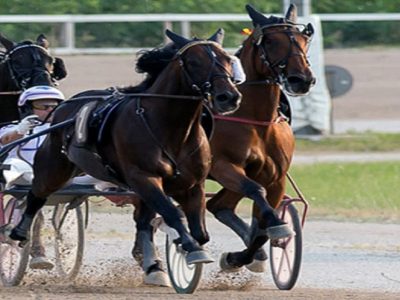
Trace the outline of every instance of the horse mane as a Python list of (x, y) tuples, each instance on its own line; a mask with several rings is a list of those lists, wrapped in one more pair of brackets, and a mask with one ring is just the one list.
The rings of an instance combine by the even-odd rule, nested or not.
[(143, 92), (152, 86), (152, 85), (174, 56), (179, 49), (177, 49), (174, 43), (170, 43), (162, 47), (158, 47), (150, 50), (143, 50), (138, 52), (139, 57), (136, 64), (136, 72), (141, 73), (146, 73), (146, 78), (139, 84), (135, 86), (131, 86), (119, 88), (120, 91), (126, 93), (138, 93)]

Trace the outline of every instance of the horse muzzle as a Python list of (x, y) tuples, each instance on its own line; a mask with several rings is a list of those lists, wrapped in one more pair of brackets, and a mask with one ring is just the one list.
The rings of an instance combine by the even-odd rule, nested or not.
[(242, 98), (242, 96), (239, 92), (233, 91), (223, 91), (225, 92), (218, 93), (214, 95), (214, 99), (213, 100), (214, 104), (214, 108), (218, 113), (222, 114), (226, 114), (231, 113), (238, 109)]
[(296, 75), (291, 75), (287, 76), (283, 83), (284, 85), (285, 90), (290, 94), (296, 96), (306, 95), (315, 84), (317, 79), (313, 76), (306, 76), (302, 74), (294, 74)]

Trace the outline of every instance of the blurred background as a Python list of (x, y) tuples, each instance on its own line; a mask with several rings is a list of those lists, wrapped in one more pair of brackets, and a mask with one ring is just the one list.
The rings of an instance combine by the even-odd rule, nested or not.
[[(69, 95), (87, 88), (103, 88), (109, 85), (131, 84), (140, 80), (134, 72), (134, 55), (139, 49), (155, 47), (165, 42), (164, 29), (169, 28), (188, 37), (207, 37), (219, 27), (223, 27), (226, 32), (224, 46), (234, 52), (246, 37), (241, 34), (243, 28), (252, 28), (244, 7), (247, 2), (266, 14), (282, 15), (291, 2), (298, 6), (299, 22), (312, 22), (318, 29), (309, 53), (313, 69), (317, 72), (318, 84), (310, 96), (292, 100), (294, 115), (294, 130), (298, 136), (344, 133), (350, 130), (359, 131), (398, 132), (400, 128), (397, 118), (400, 105), (397, 100), (396, 79), (400, 33), (398, 29), (400, 0), (353, 0), (347, 1), (325, 0), (271, 0), (267, 1), (219, 0), (172, 0), (168, 1), (154, 0), (133, 1), (127, 0), (108, 1), (104, 0), (90, 0), (74, 1), (60, 0), (48, 2), (43, 0), (21, 1), (0, 0), (0, 32), (16, 41), (35, 38), (38, 33), (45, 33), (50, 41), (53, 53), (71, 57), (65, 58), (70, 74), (61, 88)], [(113, 55), (105, 57), (99, 56), (96, 63), (82, 62), (75, 56), (84, 54)], [(110, 65), (119, 67), (117, 73), (110, 69)], [(89, 78), (95, 74), (96, 78)]]

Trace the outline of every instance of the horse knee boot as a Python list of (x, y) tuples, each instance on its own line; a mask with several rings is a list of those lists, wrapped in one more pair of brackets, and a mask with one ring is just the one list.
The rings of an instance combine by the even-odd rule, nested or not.
[(33, 217), (29, 216), (28, 216), (24, 214), (21, 221), (19, 223), (11, 232), (9, 237), (14, 240), (23, 241), (29, 240), (28, 239), (28, 235), (33, 221)]

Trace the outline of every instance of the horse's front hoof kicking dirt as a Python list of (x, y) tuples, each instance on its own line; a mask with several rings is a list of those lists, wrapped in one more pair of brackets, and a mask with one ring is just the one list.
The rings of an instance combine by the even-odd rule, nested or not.
[(198, 263), (210, 263), (214, 262), (214, 260), (206, 251), (202, 250), (198, 250), (198, 251), (189, 252), (186, 257), (186, 261), (188, 265)]
[(249, 264), (245, 265), (246, 268), (250, 271), (256, 273), (262, 273), (266, 272), (268, 268), (267, 261), (268, 260), (259, 260), (255, 259)]
[(166, 287), (171, 287), (171, 283), (168, 276), (165, 272), (161, 271), (157, 271), (146, 274), (145, 274), (143, 279), (143, 283), (147, 285), (159, 286)]
[(270, 240), (275, 240), (283, 238), (287, 238), (292, 236), (295, 234), (291, 227), (287, 224), (276, 226), (266, 228), (267, 234)]
[(220, 256), (219, 264), (222, 271), (229, 273), (237, 272), (241, 270), (241, 267), (238, 267), (230, 265), (227, 259), (227, 258), (229, 254), (228, 252), (224, 252), (226, 253), (222, 253), (221, 258)]

